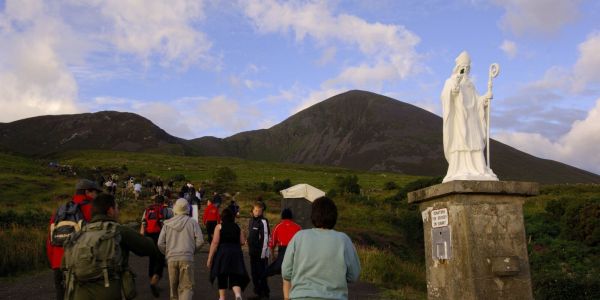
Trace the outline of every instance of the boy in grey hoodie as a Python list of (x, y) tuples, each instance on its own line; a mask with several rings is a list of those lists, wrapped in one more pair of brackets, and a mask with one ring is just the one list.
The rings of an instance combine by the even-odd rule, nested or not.
[(194, 253), (199, 250), (204, 240), (198, 222), (188, 216), (188, 210), (189, 208), (187, 200), (180, 198), (176, 202), (173, 208), (174, 217), (165, 221), (159, 236), (158, 243), (159, 250), (165, 255), (168, 262), (168, 270), (170, 285), (170, 299), (192, 300), (193, 295), (194, 278), (192, 265)]

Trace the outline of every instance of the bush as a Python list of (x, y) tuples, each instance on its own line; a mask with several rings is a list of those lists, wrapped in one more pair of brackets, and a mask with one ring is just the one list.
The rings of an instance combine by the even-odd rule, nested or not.
[(237, 176), (235, 172), (231, 168), (227, 167), (218, 167), (212, 175), (212, 178), (215, 190), (220, 193), (225, 192), (233, 187), (237, 180)]
[(393, 190), (398, 188), (398, 185), (393, 181), (389, 181), (384, 184), (384, 190)]
[(186, 181), (186, 178), (184, 174), (176, 174), (171, 177), (171, 181), (175, 182), (179, 182)]
[(334, 180), (335, 180), (335, 184), (337, 188), (337, 189), (342, 195), (346, 193), (356, 194), (360, 194), (360, 186), (358, 183), (358, 177), (355, 175), (348, 175), (346, 176), (336, 176)]
[(282, 190), (286, 189), (292, 186), (291, 180), (290, 179), (287, 179), (283, 180), (275, 180), (273, 183), (273, 192), (278, 193)]

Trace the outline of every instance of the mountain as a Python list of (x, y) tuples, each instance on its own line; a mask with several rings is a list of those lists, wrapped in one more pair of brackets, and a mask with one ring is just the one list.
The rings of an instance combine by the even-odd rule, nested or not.
[[(442, 148), (442, 119), (438, 116), (415, 106), (373, 93), (354, 90), (335, 96), (295, 114), (279, 124), (267, 129), (244, 132), (226, 138), (206, 137), (190, 140), (181, 139), (170, 135), (145, 118), (132, 113), (106, 112), (53, 116), (41, 116), (8, 123), (0, 123), (0, 150), (38, 156), (46, 156), (70, 150), (95, 149), (154, 152), (189, 155), (220, 156), (238, 157), (252, 160), (338, 166), (355, 169), (378, 171), (388, 171), (415, 175), (444, 176), (447, 167)], [(492, 141), (491, 149), (492, 167), (501, 180), (537, 181), (544, 183), (600, 183), (600, 176), (559, 162), (538, 158), (496, 141)]]
[[(243, 132), (224, 139), (205, 137), (188, 142), (203, 155), (231, 156), (249, 159), (307, 164), (320, 164), (375, 171), (389, 171), (417, 175), (440, 176), (445, 175), (447, 164), (443, 155), (442, 130), (442, 118), (415, 106), (387, 97), (369, 92), (353, 90), (330, 98), (298, 113), (269, 129)], [(538, 158), (496, 141), (491, 140), (491, 166), (501, 180), (536, 181), (546, 183), (600, 182), (600, 176), (559, 162)]]
[(145, 151), (178, 154), (186, 154), (184, 140), (171, 136), (148, 120), (136, 114), (110, 111), (101, 111), (103, 112), (66, 115), (41, 116), (0, 124), (0, 149), (7, 151), (33, 156), (45, 156), (71, 150), (99, 149), (104, 150), (135, 151)]

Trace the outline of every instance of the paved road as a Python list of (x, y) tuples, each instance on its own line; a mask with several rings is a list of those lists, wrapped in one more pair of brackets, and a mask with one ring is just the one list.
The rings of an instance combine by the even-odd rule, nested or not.
[[(28, 299), (26, 300), (41, 299), (53, 299), (54, 295), (53, 278), (52, 272), (49, 270), (32, 275), (22, 276), (13, 280), (0, 280), (0, 299), (7, 300)], [(206, 244), (195, 258), (195, 280), (194, 299), (218, 299), (218, 291), (215, 281), (215, 286), (211, 286), (208, 277), (208, 269), (206, 268), (207, 248)], [(137, 276), (137, 285), (138, 295), (137, 299), (155, 299), (150, 293), (147, 276), (147, 258), (141, 258), (132, 254), (130, 257), (130, 264)], [(370, 284), (362, 282), (349, 285), (349, 298), (359, 300), (380, 299), (377, 295), (377, 291), (376, 287)], [(269, 279), (269, 285), (271, 289), (271, 299), (283, 299), (281, 288), (281, 276), (276, 276)], [(165, 268), (164, 277), (158, 286), (163, 290), (159, 299), (169, 299), (167, 270)], [(253, 295), (252, 290), (252, 284), (251, 282), (244, 293), (244, 299)], [(234, 299), (233, 293), (230, 291), (227, 299)], [(245, 266), (249, 266), (248, 260)]]

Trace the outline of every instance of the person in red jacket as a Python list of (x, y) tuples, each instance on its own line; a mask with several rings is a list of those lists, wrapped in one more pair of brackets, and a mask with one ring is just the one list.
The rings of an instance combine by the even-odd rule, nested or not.
[[(97, 196), (99, 192), (102, 192), (101, 188), (93, 181), (85, 179), (81, 179), (76, 185), (76, 192), (72, 199), (73, 202), (79, 205), (84, 221), (87, 222), (91, 220), (91, 201)], [(65, 286), (64, 285), (64, 276), (60, 267), (64, 252), (64, 248), (61, 246), (52, 245), (50, 230), (46, 242), (46, 251), (50, 266), (54, 271), (54, 283), (56, 291), (56, 299), (64, 299)], [(55, 224), (56, 213), (51, 216), (50, 225)]]
[(269, 265), (266, 270), (264, 276), (267, 277), (272, 276), (277, 274), (281, 274), (281, 266), (283, 261), (287, 246), (297, 232), (302, 230), (301, 226), (294, 222), (293, 221), (293, 216), (292, 211), (288, 208), (282, 209), (281, 218), (281, 222), (275, 226), (269, 241), (269, 248), (271, 249), (271, 253), (275, 253), (274, 250), (277, 245), (278, 248), (277, 257), (274, 262)]
[(210, 198), (207, 202), (207, 206), (202, 217), (202, 222), (207, 230), (208, 239), (208, 243), (211, 244), (213, 236), (214, 230), (217, 225), (221, 221), (219, 212), (218, 207), (214, 205)]

